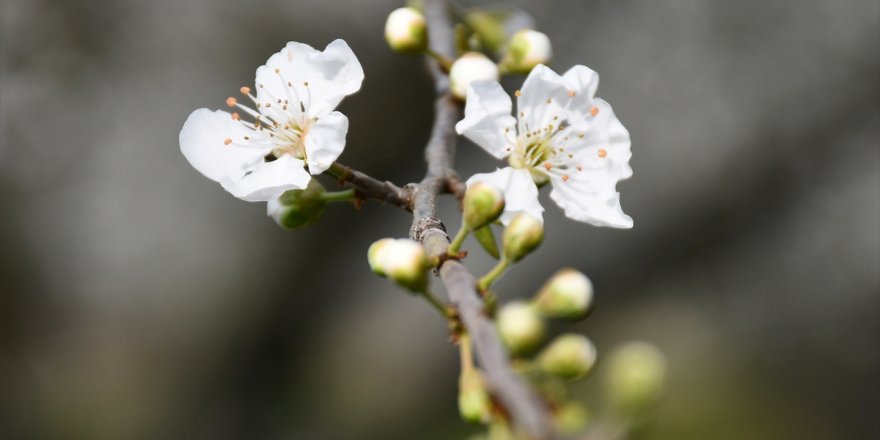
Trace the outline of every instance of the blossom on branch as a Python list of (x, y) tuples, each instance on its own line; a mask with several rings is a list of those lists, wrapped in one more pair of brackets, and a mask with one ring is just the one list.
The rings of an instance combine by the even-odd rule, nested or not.
[(631, 156), (629, 134), (614, 114), (610, 105), (594, 95), (598, 85), (598, 74), (584, 66), (575, 66), (560, 76), (544, 65), (537, 65), (527, 77), (521, 91), (517, 91), (517, 117), (511, 116), (513, 102), (497, 81), (476, 81), (468, 89), (464, 119), (456, 124), (456, 130), (499, 159), (508, 159), (510, 167), (472, 177), (468, 182), (487, 181), (505, 189), (506, 211), (500, 220), (507, 225), (516, 212), (527, 212), (539, 218), (541, 212), (537, 188), (549, 182), (552, 186), (550, 196), (569, 218), (599, 226), (631, 228), (634, 222), (621, 208), (616, 183), (633, 175), (628, 163)]
[(225, 104), (238, 111), (232, 113), (201, 108), (191, 113), (181, 130), (179, 140), (182, 153), (193, 166), (205, 176), (219, 183), (234, 196), (247, 201), (267, 201), (278, 198), (285, 190), (306, 188), (312, 176), (324, 172), (343, 151), (349, 120), (341, 113), (334, 110), (343, 98), (358, 91), (364, 78), (363, 68), (345, 40), (334, 40), (322, 52), (302, 43), (290, 42), (256, 71), (255, 95), (250, 87), (241, 87), (240, 92), (254, 104), (250, 107), (229, 96)]

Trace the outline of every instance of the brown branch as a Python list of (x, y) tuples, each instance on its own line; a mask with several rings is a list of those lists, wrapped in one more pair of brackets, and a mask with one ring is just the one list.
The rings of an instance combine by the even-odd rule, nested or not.
[[(447, 290), (451, 302), (456, 306), (461, 322), (471, 337), (490, 392), (508, 412), (516, 425), (533, 439), (548, 439), (553, 437), (548, 408), (527, 383), (512, 370), (508, 355), (492, 322), (483, 312), (483, 304), (476, 290), (476, 278), (458, 261), (442, 258), (439, 270), (440, 277)], [(453, 169), (456, 142), (454, 125), (461, 117), (461, 104), (450, 95), (448, 78), (434, 60), (428, 60), (429, 67), (435, 82), (438, 97), (435, 102), (435, 121), (425, 153), (428, 169), (425, 178), (414, 188), (412, 209), (414, 218), (410, 234), (413, 239), (420, 241), (429, 255), (446, 256), (449, 238), (441, 221), (437, 218), (436, 203), (438, 195), (443, 192), (462, 193), (464, 186)], [(432, 51), (451, 59), (454, 55), (452, 28), (444, 0), (425, 0), (425, 11)]]
[(391, 205), (397, 206), (409, 211), (413, 211), (413, 189), (412, 184), (402, 188), (388, 181), (380, 181), (370, 176), (341, 164), (335, 162), (326, 172), (334, 177), (341, 183), (349, 183), (354, 187), (357, 195), (362, 199), (370, 199), (382, 201)]

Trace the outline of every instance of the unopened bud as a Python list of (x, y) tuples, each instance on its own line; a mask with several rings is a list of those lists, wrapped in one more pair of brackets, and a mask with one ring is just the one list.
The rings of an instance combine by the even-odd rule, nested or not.
[(497, 327), (502, 340), (511, 352), (516, 355), (528, 354), (542, 341), (545, 332), (543, 320), (531, 305), (520, 301), (515, 301), (504, 305), (497, 313)]
[(395, 10), (390, 13), (385, 24), (385, 38), (391, 49), (397, 52), (406, 53), (419, 53), (426, 50), (428, 41), (427, 37), (426, 22), (424, 16), (416, 9), (407, 7), (403, 7)]
[(468, 52), (463, 55), (454, 62), (449, 73), (451, 92), (457, 97), (461, 99), (466, 99), (468, 88), (474, 81), (483, 80), (499, 80), (499, 71), (497, 65), (486, 56), (478, 52)]
[(474, 231), (494, 221), (500, 216), (504, 209), (505, 203), (501, 190), (489, 183), (485, 182), (478, 182), (468, 186), (463, 201), (463, 210), (464, 220), (469, 229)]
[(305, 190), (288, 190), (279, 197), (271, 200), (267, 203), (267, 214), (273, 218), (278, 224), (286, 228), (292, 229), (310, 225), (316, 222), (322, 217), (326, 203), (321, 197), (326, 191), (320, 183), (312, 179)]
[(491, 402), (482, 376), (478, 370), (471, 368), (462, 371), (459, 382), (459, 387), (458, 404), (461, 417), (466, 421), (472, 423), (484, 423), (488, 421), (491, 409)]
[(594, 345), (584, 335), (569, 333), (558, 337), (538, 355), (538, 363), (541, 369), (553, 375), (566, 379), (580, 379), (590, 372), (596, 361), (597, 353)]
[(420, 244), (412, 240), (406, 239), (383, 239), (372, 244), (368, 251), (368, 260), (374, 272), (385, 276), (411, 291), (420, 292), (426, 288), (428, 279), (426, 271), (430, 266), (426, 255)]
[(543, 223), (535, 217), (525, 213), (520, 213), (513, 218), (504, 231), (502, 238), (504, 256), (513, 263), (521, 259), (540, 245), (543, 239), (544, 232), (543, 227)]
[(381, 276), (385, 276), (384, 252), (392, 245), (395, 240), (390, 238), (383, 238), (373, 243), (368, 250), (368, 262), (374, 273)]
[(562, 269), (552, 276), (543, 286), (536, 297), (535, 302), (540, 312), (545, 316), (554, 318), (575, 319), (580, 319), (586, 316), (592, 307), (593, 295), (593, 286), (589, 279), (579, 271), (572, 269)]
[(557, 408), (554, 414), (554, 425), (558, 433), (565, 436), (573, 436), (584, 431), (590, 419), (590, 411), (584, 406), (577, 402), (572, 401), (564, 403)]
[(523, 29), (514, 34), (509, 43), (508, 47), (508, 51), (502, 63), (503, 66), (507, 71), (519, 73), (528, 73), (539, 64), (547, 64), (552, 57), (552, 48), (550, 40), (546, 34), (530, 29)]
[(642, 342), (630, 342), (620, 347), (610, 356), (608, 364), (608, 380), (607, 384), (609, 397), (617, 409), (624, 412), (633, 413), (637, 412), (656, 401), (662, 390), (665, 379), (666, 367), (665, 356), (653, 345)]

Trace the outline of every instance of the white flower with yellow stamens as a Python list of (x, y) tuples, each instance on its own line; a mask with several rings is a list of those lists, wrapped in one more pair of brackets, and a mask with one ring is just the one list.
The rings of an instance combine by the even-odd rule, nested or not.
[(456, 130), (499, 159), (508, 159), (510, 166), (492, 173), (478, 175), (467, 182), (486, 181), (505, 189), (506, 213), (500, 218), (506, 225), (519, 210), (540, 217), (537, 187), (549, 183), (553, 186), (550, 196), (570, 218), (598, 226), (631, 228), (634, 222), (621, 208), (616, 183), (633, 175), (628, 163), (631, 156), (629, 134), (614, 114), (608, 102), (594, 96), (598, 85), (598, 74), (584, 66), (575, 66), (560, 76), (544, 65), (538, 65), (530, 73), (517, 97), (517, 118), (511, 117), (512, 101), (497, 81), (481, 81), (473, 83), (468, 91), (464, 119), (457, 123)]
[(343, 151), (349, 120), (341, 113), (334, 110), (343, 98), (359, 90), (364, 76), (361, 65), (348, 45), (342, 40), (334, 40), (321, 52), (305, 44), (290, 42), (256, 71), (256, 95), (248, 86), (239, 89), (253, 104), (252, 108), (231, 97), (225, 103), (241, 112), (212, 111), (204, 108), (196, 110), (186, 120), (179, 137), (181, 151), (191, 165), (207, 177), (218, 182), (234, 196), (247, 201), (266, 201), (274, 199), (288, 189), (305, 189), (312, 177), (325, 171)]

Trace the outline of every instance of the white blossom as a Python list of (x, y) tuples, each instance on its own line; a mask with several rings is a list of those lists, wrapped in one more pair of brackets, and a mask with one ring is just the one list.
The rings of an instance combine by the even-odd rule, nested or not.
[(345, 41), (335, 39), (322, 52), (302, 43), (290, 42), (256, 71), (255, 95), (250, 87), (242, 87), (240, 91), (253, 105), (246, 105), (229, 96), (225, 104), (238, 111), (232, 113), (201, 108), (191, 113), (181, 130), (179, 140), (182, 153), (195, 168), (207, 177), (218, 182), (233, 195), (246, 201), (270, 201), (289, 189), (305, 189), (312, 175), (317, 175), (326, 170), (343, 151), (349, 120), (341, 113), (334, 110), (344, 97), (359, 90), (364, 76), (360, 63)]
[[(517, 97), (517, 117), (511, 116), (512, 101), (497, 81), (477, 81), (469, 87), (464, 119), (456, 125), (456, 130), (499, 159), (507, 158), (510, 166), (487, 175), (478, 175), (467, 181), (490, 181), (506, 190), (507, 211), (501, 221), (508, 224), (516, 211), (526, 211), (540, 219), (540, 206), (537, 200), (537, 187), (550, 183), (552, 187), (550, 196), (570, 218), (595, 225), (622, 228), (632, 228), (632, 219), (622, 211), (616, 186), (617, 182), (632, 176), (632, 171), (628, 163), (631, 156), (629, 134), (614, 114), (610, 105), (594, 95), (598, 85), (598, 74), (584, 66), (575, 66), (560, 76), (544, 65), (538, 65), (530, 73)], [(533, 183), (527, 185), (521, 183), (529, 180)]]

